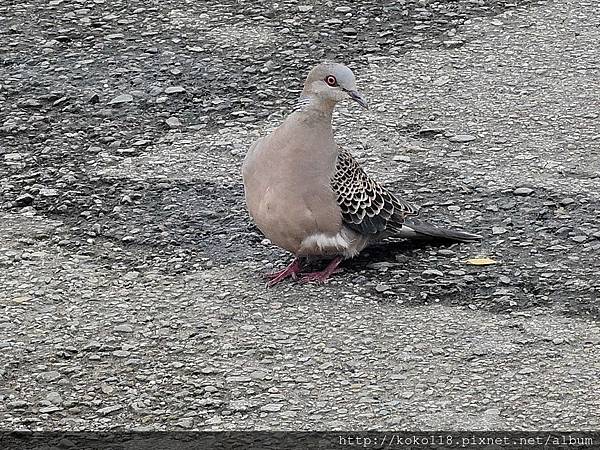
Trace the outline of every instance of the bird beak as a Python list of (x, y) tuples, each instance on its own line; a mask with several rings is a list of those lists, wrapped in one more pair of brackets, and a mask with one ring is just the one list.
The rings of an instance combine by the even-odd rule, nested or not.
[(354, 90), (349, 90), (347, 91), (346, 91), (351, 99), (355, 101), (362, 107), (368, 110), (368, 106), (367, 102), (363, 96), (358, 91)]

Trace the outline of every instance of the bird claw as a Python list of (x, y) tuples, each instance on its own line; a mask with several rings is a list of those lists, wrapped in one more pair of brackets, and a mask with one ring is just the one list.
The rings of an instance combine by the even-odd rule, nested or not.
[(294, 280), (297, 280), (298, 274), (301, 270), (300, 263), (298, 259), (294, 259), (294, 261), (282, 270), (271, 273), (264, 274), (264, 277), (269, 280), (266, 284), (266, 287), (271, 287), (286, 279), (290, 277)]
[(266, 287), (268, 288), (272, 287), (282, 281), (289, 277), (291, 277), (294, 281), (298, 279), (298, 277), (296, 273), (288, 274), (284, 273), (280, 275), (272, 278), (266, 283)]
[(342, 272), (342, 269), (336, 269), (332, 271), (328, 271), (327, 269), (322, 271), (317, 272), (313, 272), (307, 273), (302, 276), (299, 281), (304, 284), (309, 283), (324, 284), (328, 282), (331, 276), (336, 273)]
[(279, 271), (266, 273), (262, 274), (262, 276), (264, 279), (271, 280), (279, 276), (285, 269)]
[[(295, 258), (288, 266), (281, 270), (276, 272), (266, 274), (263, 276), (269, 280), (266, 284), (266, 287), (269, 288), (288, 278), (292, 278), (293, 280), (297, 280), (301, 270), (300, 258)], [(306, 273), (299, 280), (302, 283), (307, 283), (314, 282), (320, 284), (326, 283), (331, 275), (342, 270), (338, 267), (342, 260), (342, 257), (335, 257), (323, 271)]]
[(329, 278), (329, 275), (322, 272), (312, 272), (314, 273), (309, 273), (305, 275), (300, 278), (300, 282), (304, 284), (309, 283), (323, 284), (327, 282)]

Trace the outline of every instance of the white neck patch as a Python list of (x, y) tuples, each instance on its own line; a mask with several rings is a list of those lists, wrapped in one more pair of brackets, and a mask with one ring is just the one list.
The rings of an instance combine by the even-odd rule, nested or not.
[(311, 103), (311, 98), (307, 96), (304, 96), (299, 98), (293, 108), (292, 112), (303, 111), (307, 109), (307, 108)]

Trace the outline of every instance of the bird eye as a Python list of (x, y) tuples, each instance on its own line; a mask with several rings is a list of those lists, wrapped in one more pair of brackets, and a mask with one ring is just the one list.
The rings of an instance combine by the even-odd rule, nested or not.
[(336, 78), (332, 75), (330, 75), (325, 78), (325, 82), (330, 86), (337, 86), (337, 82)]

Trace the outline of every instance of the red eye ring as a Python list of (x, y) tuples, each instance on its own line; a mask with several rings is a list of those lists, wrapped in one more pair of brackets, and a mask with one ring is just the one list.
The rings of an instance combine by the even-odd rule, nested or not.
[(330, 86), (337, 86), (337, 81), (335, 77), (336, 76), (330, 75), (325, 78), (325, 82)]

